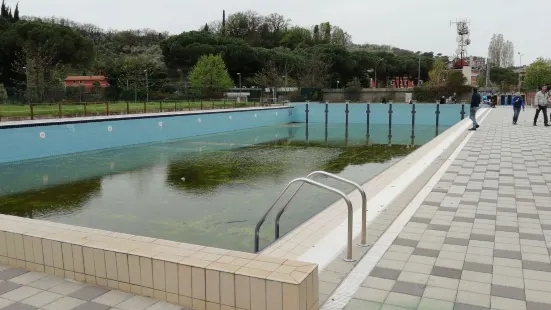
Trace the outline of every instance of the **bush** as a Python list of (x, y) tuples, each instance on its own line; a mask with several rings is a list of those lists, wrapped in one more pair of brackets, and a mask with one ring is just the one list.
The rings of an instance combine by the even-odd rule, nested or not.
[(439, 100), (443, 96), (448, 97), (456, 93), (458, 97), (462, 94), (468, 93), (472, 92), (473, 87), (465, 85), (459, 86), (451, 86), (431, 87), (427, 87), (423, 86), (419, 87), (415, 87), (413, 91), (413, 99), (419, 102), (434, 102)]

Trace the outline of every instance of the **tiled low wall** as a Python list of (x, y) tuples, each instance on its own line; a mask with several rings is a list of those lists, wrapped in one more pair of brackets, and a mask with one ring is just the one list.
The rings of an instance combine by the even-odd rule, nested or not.
[(118, 233), (24, 218), (0, 215), (0, 263), (29, 269), (155, 298), (199, 310), (305, 310), (318, 309), (318, 269), (314, 264), (253, 254)]

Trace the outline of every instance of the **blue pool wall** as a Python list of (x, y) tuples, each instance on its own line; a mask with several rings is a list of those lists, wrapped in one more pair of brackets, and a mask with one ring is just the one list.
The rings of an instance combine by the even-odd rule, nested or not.
[(205, 112), (174, 116), (163, 116), (136, 118), (120, 120), (106, 118), (99, 121), (75, 121), (67, 120), (65, 124), (36, 126), (36, 123), (20, 127), (0, 126), (0, 163), (34, 159), (96, 150), (167, 141), (230, 131), (241, 130), (290, 123), (289, 107), (283, 108), (259, 109), (217, 112)]
[[(436, 104), (422, 103), (420, 104), (415, 104), (415, 124), (420, 125), (436, 125), (436, 112), (438, 107), (440, 112), (439, 117), (439, 125), (447, 126), (451, 126), (461, 121), (461, 113), (464, 108), (464, 117), (468, 117), (469, 106), (461, 104)], [(370, 124), (389, 124), (389, 109), (392, 108), (392, 125), (406, 125), (412, 123), (412, 111), (413, 105), (407, 104), (369, 104), (370, 114)], [(367, 108), (368, 104), (348, 104), (348, 124), (366, 124), (367, 120)], [(329, 124), (346, 124), (346, 103), (332, 103), (327, 104)], [(308, 123), (324, 123), (326, 103), (308, 103)], [(291, 119), (294, 122), (306, 122), (306, 103), (290, 104), (293, 108)]]
[[(124, 119), (107, 117), (90, 120), (67, 119), (58, 124), (51, 121), (0, 125), (0, 163), (4, 163), (84, 152), (135, 145), (162, 142), (218, 133), (284, 124), (295, 122), (302, 123), (306, 122), (306, 103), (295, 103), (285, 107), (277, 107), (266, 109), (256, 109), (206, 112), (202, 111), (185, 114), (160, 114), (152, 116), (129, 116)], [(416, 104), (415, 126), (434, 126), (436, 122), (436, 110), (439, 105), (439, 126), (452, 126), (461, 120), (462, 105)], [(413, 105), (403, 104), (370, 104), (370, 125), (389, 125), (389, 108), (392, 108), (392, 126), (411, 124), (412, 109)], [(346, 124), (346, 103), (332, 103), (327, 105), (329, 124)], [(348, 104), (348, 124), (367, 124), (366, 116), (367, 104)], [(308, 103), (308, 123), (324, 123), (326, 103)], [(464, 106), (466, 118), (468, 106)]]

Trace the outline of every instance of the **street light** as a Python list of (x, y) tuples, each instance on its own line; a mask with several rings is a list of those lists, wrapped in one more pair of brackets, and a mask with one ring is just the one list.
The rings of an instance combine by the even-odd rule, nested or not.
[(237, 73), (237, 74), (239, 78), (239, 102), (241, 99), (242, 84), (241, 73)]
[(335, 81), (337, 82), (337, 89), (339, 89), (339, 85), (340, 81), (339, 80)]
[(419, 50), (418, 55), (419, 55), (418, 62), (418, 80), (417, 85), (421, 84), (420, 83), (420, 78), (421, 62), (421, 53)]
[(148, 101), (148, 73), (147, 69), (143, 71), (145, 72), (146, 83), (146, 104)]
[(520, 59), (519, 62), (519, 67), (522, 67), (522, 56), (524, 56), (524, 54), (521, 54), (519, 51), (518, 54)]

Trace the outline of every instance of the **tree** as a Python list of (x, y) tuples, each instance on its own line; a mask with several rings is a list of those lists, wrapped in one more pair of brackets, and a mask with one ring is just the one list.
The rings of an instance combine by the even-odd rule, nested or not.
[(233, 83), (229, 75), (224, 62), (220, 55), (203, 55), (194, 67), (190, 74), (190, 79), (193, 89), (200, 92), (204, 96), (218, 96), (222, 92), (232, 87)]
[(202, 31), (207, 32), (209, 32), (209, 25), (206, 23), (202, 29)]
[(434, 62), (432, 69), (430, 70), (428, 75), (429, 75), (428, 85), (426, 86), (435, 87), (439, 87), (444, 85), (447, 74), (447, 69), (446, 71), (445, 63), (441, 58), (437, 58)]
[(361, 95), (362, 87), (360, 80), (358, 77), (354, 77), (352, 81), (348, 82), (344, 91), (345, 99), (348, 100), (359, 102), (360, 100)]
[(8, 97), (7, 92), (3, 84), (0, 84), (0, 104), (2, 104), (7, 103)]
[(348, 47), (352, 45), (352, 43), (351, 36), (347, 33), (341, 28), (336, 26), (332, 26), (331, 37), (331, 43), (341, 46)]
[(537, 89), (541, 86), (551, 84), (551, 61), (543, 58), (538, 58), (535, 62), (531, 64), (526, 68), (526, 72), (524, 80), (525, 87), (528, 89), (533, 90)]
[(318, 57), (314, 56), (312, 57), (307, 57), (306, 59), (299, 68), (298, 79), (298, 85), (301, 87), (321, 89), (326, 87), (329, 74), (329, 65)]
[(450, 71), (447, 75), (446, 81), (446, 85), (451, 87), (458, 86), (466, 85), (467, 81), (467, 79), (463, 74), (461, 71)]
[(506, 68), (514, 66), (514, 44), (510, 41), (505, 41), (502, 34), (494, 34), (490, 42), (488, 50), (488, 63), (489, 63), (497, 67), (501, 67)]

